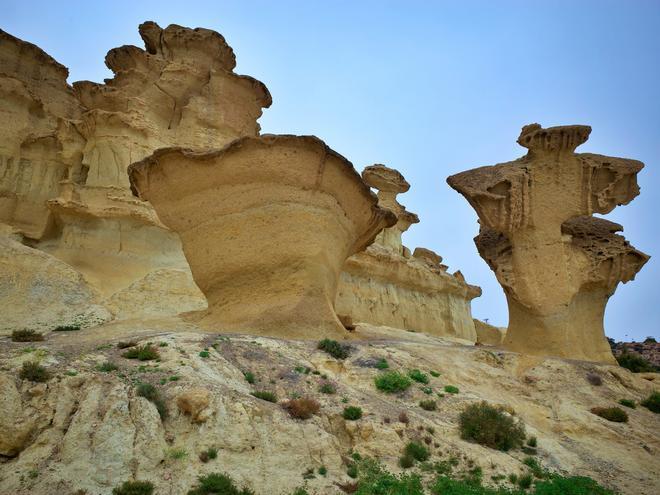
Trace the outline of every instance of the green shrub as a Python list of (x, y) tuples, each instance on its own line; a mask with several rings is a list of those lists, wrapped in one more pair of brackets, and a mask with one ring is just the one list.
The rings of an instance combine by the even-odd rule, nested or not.
[(290, 495), (310, 495), (309, 492), (304, 488), (300, 487), (296, 489), (295, 489), (293, 493)]
[(616, 495), (616, 493), (597, 484), (593, 479), (586, 477), (569, 477), (551, 476), (549, 480), (536, 482), (534, 492), (535, 495)]
[(321, 393), (328, 394), (334, 394), (336, 393), (336, 389), (334, 385), (328, 382), (325, 382), (320, 385), (319, 390)]
[(123, 357), (129, 359), (136, 359), (141, 361), (145, 361), (159, 359), (160, 356), (158, 350), (149, 344), (144, 345), (136, 347), (132, 347), (127, 351), (122, 354)]
[(353, 463), (350, 463), (347, 467), (347, 475), (353, 479), (357, 478), (359, 473), (357, 464)]
[(121, 485), (113, 489), (112, 494), (115, 495), (153, 495), (154, 487), (152, 483), (147, 481), (126, 481)]
[(340, 344), (340, 343), (334, 340), (328, 339), (322, 339), (318, 344), (318, 349), (323, 351), (329, 354), (333, 357), (337, 359), (344, 359), (349, 356), (350, 349), (348, 346)]
[(377, 389), (389, 393), (394, 393), (403, 391), (409, 388), (412, 383), (408, 377), (396, 371), (390, 371), (375, 377), (375, 384)]
[(517, 422), (499, 408), (490, 405), (486, 402), (468, 405), (459, 416), (459, 425), (461, 438), (481, 444), (498, 450), (507, 451), (513, 448), (522, 446), (525, 438), (525, 428), (521, 422)]
[(455, 386), (451, 385), (447, 385), (443, 388), (446, 393), (457, 394), (459, 393), (459, 388)]
[(167, 451), (167, 457), (174, 460), (180, 460), (184, 459), (188, 457), (188, 453), (185, 449), (181, 448), (172, 448)]
[(117, 348), (122, 349), (128, 348), (137, 345), (137, 342), (133, 341), (119, 341), (117, 344)]
[(533, 479), (532, 475), (528, 473), (521, 475), (518, 479), (518, 486), (523, 489), (526, 489), (531, 487)]
[(259, 399), (270, 402), (275, 403), (277, 402), (277, 399), (276, 394), (270, 391), (255, 391), (250, 394)]
[(361, 408), (356, 406), (349, 406), (344, 408), (342, 415), (344, 419), (353, 421), (361, 418), (363, 413)]
[(529, 467), (533, 475), (537, 478), (543, 479), (548, 477), (548, 472), (544, 469), (543, 469), (539, 463), (535, 458), (531, 457), (527, 457), (523, 460), (523, 464)]
[(136, 388), (136, 392), (138, 396), (143, 397), (155, 405), (159, 414), (162, 420), (167, 417), (167, 408), (165, 402), (160, 393), (153, 385), (146, 383), (139, 383)]
[(634, 409), (636, 408), (636, 404), (634, 400), (625, 399), (621, 399), (619, 402), (619, 404), (629, 408)]
[(642, 356), (636, 353), (632, 353), (625, 351), (615, 358), (621, 367), (628, 369), (634, 373), (645, 372), (650, 372), (657, 371), (658, 368), (651, 363)]
[(23, 363), (21, 370), (19, 372), (19, 378), (27, 380), (34, 382), (40, 382), (42, 383), (48, 381), (50, 378), (50, 374), (44, 367), (40, 366), (37, 362), (32, 361), (28, 361)]
[(644, 407), (655, 413), (660, 413), (660, 391), (654, 391), (643, 401), (640, 404)]
[(25, 342), (44, 341), (44, 335), (33, 330), (23, 329), (25, 330), (14, 330), (11, 335), (11, 340), (14, 342)]
[(80, 330), (81, 328), (80, 324), (71, 324), (69, 325), (61, 325), (56, 327), (53, 331), (59, 332), (76, 331)]
[(210, 355), (209, 351), (205, 350), (199, 352), (199, 356), (203, 358), (209, 358), (210, 356)]
[(432, 370), (431, 370), (428, 372), (432, 375), (430, 376), (436, 377), (436, 378), (440, 376), (440, 373), (436, 371)]
[(360, 475), (355, 495), (424, 495), (421, 478), (416, 474), (403, 474), (397, 476), (385, 470), (382, 466), (372, 459), (366, 459), (360, 463), (359, 472)]
[(403, 455), (399, 460), (399, 466), (404, 469), (406, 469), (410, 468), (414, 466), (415, 461), (413, 457), (408, 455)]
[(410, 456), (417, 461), (426, 461), (430, 456), (428, 449), (422, 444), (417, 442), (411, 441), (406, 445), (405, 450), (405, 455)]
[(389, 365), (386, 359), (385, 358), (381, 358), (376, 364), (375, 367), (380, 370), (388, 369), (389, 367)]
[(419, 383), (425, 384), (429, 384), (429, 379), (427, 375), (419, 370), (418, 369), (414, 369), (409, 371), (408, 376), (413, 380)]
[(201, 452), (199, 456), (200, 460), (205, 463), (209, 461), (209, 460), (213, 460), (217, 458), (217, 452), (218, 452), (216, 448), (211, 447)]
[(537, 446), (537, 438), (534, 436), (532, 436), (528, 438), (526, 443), (529, 447), (536, 448)]
[(592, 413), (609, 421), (614, 422), (628, 422), (628, 417), (627, 413), (618, 407), (612, 407), (608, 408), (600, 407), (595, 407), (591, 409)]
[(437, 404), (435, 400), (423, 400), (419, 402), (419, 406), (423, 409), (429, 411), (435, 411), (437, 408)]
[(254, 384), (256, 380), (254, 373), (250, 372), (251, 371), (247, 371), (243, 373), (244, 375), (245, 380), (250, 384)]
[(197, 485), (192, 489), (188, 491), (188, 495), (254, 495), (254, 492), (246, 488), (240, 489), (236, 486), (232, 478), (224, 474), (212, 473), (208, 475), (199, 477)]
[(327, 474), (327, 468), (324, 466), (322, 466), (318, 468), (318, 471), (319, 475), (324, 476), (328, 475)]
[(118, 369), (117, 365), (112, 362), (108, 361), (104, 363), (103, 363), (98, 366), (97, 365), (97, 370), (103, 372), (109, 372), (114, 371)]

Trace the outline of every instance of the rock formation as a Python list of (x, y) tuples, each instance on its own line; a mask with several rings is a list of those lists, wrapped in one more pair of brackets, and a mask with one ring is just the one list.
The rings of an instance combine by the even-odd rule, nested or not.
[[(37, 47), (0, 31), (0, 216), (26, 244), (41, 251), (33, 253), (38, 260), (47, 252), (52, 262), (62, 261), (84, 276), (83, 284), (91, 284), (97, 302), (104, 302), (118, 318), (145, 315), (159, 311), (171, 291), (184, 297), (173, 300), (166, 313), (202, 309), (206, 302), (193, 282), (177, 235), (163, 226), (150, 205), (131, 196), (127, 173), (128, 164), (142, 159), (161, 147), (182, 146), (203, 149), (219, 148), (241, 136), (256, 136), (260, 130), (257, 121), (263, 108), (272, 104), (269, 92), (261, 82), (234, 73), (235, 56), (220, 34), (206, 29), (190, 29), (175, 25), (162, 29), (151, 21), (138, 27), (147, 50), (127, 45), (108, 51), (106, 64), (116, 76), (100, 84), (84, 81), (67, 85), (68, 71)], [(155, 295), (145, 304), (132, 304), (127, 294), (137, 286)], [(71, 310), (79, 316), (86, 308), (75, 303), (80, 286), (69, 296)], [(20, 273), (19, 285), (30, 286), (37, 273)], [(0, 306), (10, 305), (11, 295), (0, 286)]]
[(402, 245), (402, 235), (412, 224), (420, 222), (416, 214), (407, 211), (397, 200), (395, 196), (408, 190), (410, 186), (400, 173), (383, 165), (374, 165), (365, 168), (362, 177), (368, 185), (378, 190), (379, 205), (393, 212), (397, 218), (397, 223), (379, 234), (374, 244), (348, 259), (341, 276), (336, 302), (337, 313), (350, 316), (353, 321), (423, 332), (436, 335), (448, 335), (472, 341), (477, 341), (474, 323), (471, 316), (470, 301), (481, 294), (480, 288), (466, 284), (459, 271), (453, 275), (448, 274), (440, 256), (428, 249), (417, 247), (411, 257), (409, 249)]
[(606, 220), (592, 217), (593, 213), (606, 214), (618, 205), (627, 204), (640, 193), (635, 177), (644, 165), (638, 161), (586, 153), (576, 154), (574, 149), (587, 140), (592, 128), (586, 126), (569, 126), (544, 129), (536, 123), (523, 128), (518, 143), (529, 150), (526, 156), (512, 162), (474, 169), (447, 178), (449, 185), (463, 195), (476, 210), (480, 221), (480, 232), (475, 241), (480, 254), (495, 273), (506, 294), (509, 308), (509, 325), (504, 342), (506, 347), (524, 353), (608, 362), (614, 359), (604, 335), (603, 320), (605, 305), (619, 283), (631, 281), (649, 257), (632, 247), (622, 236), (616, 234), (622, 227)]
[(345, 332), (333, 309), (338, 276), (347, 257), (365, 248), (384, 227), (390, 226), (397, 220), (392, 213), (377, 206), (377, 200), (348, 161), (313, 136), (266, 135), (239, 139), (217, 151), (196, 152), (179, 149), (164, 149), (130, 167), (129, 176), (135, 194), (153, 205), (163, 223), (179, 234), (195, 280), (208, 299), (209, 307), (201, 322), (218, 330), (235, 331), (299, 338), (317, 338), (321, 336), (344, 336)]

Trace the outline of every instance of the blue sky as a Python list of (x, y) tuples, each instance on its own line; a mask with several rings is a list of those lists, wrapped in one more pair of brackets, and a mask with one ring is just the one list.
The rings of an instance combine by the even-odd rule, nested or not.
[(620, 286), (606, 309), (606, 333), (616, 339), (642, 339), (649, 334), (659, 337), (660, 303), (659, 229), (660, 147), (660, 0), (504, 1), (234, 1), (16, 1), (0, 0), (0, 28), (39, 46), (70, 69), (70, 82), (83, 79), (98, 81), (111, 75), (102, 63), (107, 50), (127, 43), (142, 46), (136, 26), (146, 20), (213, 29), (223, 34), (237, 54), (237, 71), (261, 79), (270, 89), (274, 102), (261, 119), (263, 132), (315, 134), (352, 161), (358, 169), (379, 162), (402, 171), (413, 187), (399, 200), (422, 218), (403, 238), (409, 247), (425, 246), (441, 254), (452, 271), (460, 268), (469, 282), (482, 286), (485, 295), (473, 302), (473, 315), (504, 327), (507, 322), (506, 301), (494, 275), (478, 255), (472, 240), (478, 230), (475, 213), (465, 200), (446, 185), (446, 176), (473, 167), (507, 161), (525, 154), (515, 141), (523, 124), (537, 122), (543, 125), (588, 124), (594, 128), (590, 140), (578, 150), (639, 159), (647, 165), (638, 178), (643, 193), (631, 204), (617, 209), (606, 217), (623, 225), (629, 242), (653, 257), (633, 282)]

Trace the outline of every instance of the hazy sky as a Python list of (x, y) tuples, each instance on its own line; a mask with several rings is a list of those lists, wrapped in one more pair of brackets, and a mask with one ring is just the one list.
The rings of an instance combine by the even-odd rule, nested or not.
[(642, 194), (628, 206), (619, 207), (606, 217), (623, 225), (629, 242), (653, 257), (632, 283), (621, 285), (607, 307), (606, 334), (618, 339), (660, 336), (660, 252), (660, 203), (660, 0), (482, 1), (218, 1), (14, 1), (0, 0), (0, 28), (38, 45), (70, 70), (70, 82), (83, 79), (99, 81), (111, 75), (102, 62), (107, 50), (125, 44), (143, 46), (136, 27), (145, 20), (214, 29), (223, 34), (237, 54), (237, 72), (250, 75), (266, 83), (275, 101), (260, 120), (263, 132), (317, 135), (354, 163), (357, 169), (378, 162), (400, 170), (413, 187), (398, 199), (422, 219), (405, 234), (405, 245), (429, 247), (443, 256), (451, 271), (460, 269), (469, 282), (483, 287), (484, 295), (473, 302), (473, 315), (505, 327), (508, 313), (503, 292), (471, 241), (478, 231), (476, 214), (464, 199), (445, 184), (446, 176), (466, 169), (512, 160), (526, 152), (515, 143), (522, 125), (537, 122), (544, 126), (585, 123), (594, 127), (590, 140), (577, 151), (641, 159), (647, 166), (638, 176)]

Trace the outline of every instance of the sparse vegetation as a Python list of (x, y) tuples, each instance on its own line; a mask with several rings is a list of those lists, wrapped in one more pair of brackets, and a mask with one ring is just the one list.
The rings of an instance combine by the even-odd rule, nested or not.
[(422, 444), (417, 442), (411, 441), (406, 445), (405, 450), (405, 455), (412, 457), (416, 461), (422, 462), (427, 460), (430, 456), (428, 449)]
[(403, 455), (399, 460), (399, 466), (404, 469), (407, 469), (413, 467), (415, 463), (415, 461), (413, 457), (409, 455)]
[(247, 371), (243, 373), (244, 375), (245, 380), (250, 384), (254, 384), (256, 380), (254, 373), (251, 372), (251, 371)]
[(523, 464), (529, 467), (534, 477), (541, 479), (548, 478), (549, 474), (546, 470), (542, 468), (538, 461), (532, 457), (527, 457), (523, 460)]
[(320, 385), (319, 390), (321, 393), (326, 394), (334, 394), (336, 393), (336, 389), (334, 385), (329, 382), (325, 382)]
[(595, 407), (591, 409), (592, 413), (609, 421), (614, 422), (628, 422), (628, 416), (625, 411), (618, 407), (612, 407), (608, 408), (602, 407)]
[(126, 481), (121, 485), (113, 489), (112, 494), (115, 495), (153, 495), (154, 487), (152, 483), (147, 481)]
[(97, 366), (97, 370), (103, 372), (111, 372), (117, 370), (118, 368), (116, 364), (110, 361), (107, 361)]
[(292, 418), (304, 420), (308, 419), (319, 412), (320, 408), (319, 402), (310, 398), (300, 398), (291, 400), (285, 403), (283, 407), (287, 410)]
[(11, 340), (14, 342), (27, 342), (44, 341), (44, 335), (33, 330), (23, 329), (25, 330), (14, 330), (11, 335)]
[(660, 413), (660, 392), (654, 391), (643, 401), (640, 404), (644, 407), (655, 413)]
[(636, 353), (631, 353), (626, 350), (615, 358), (621, 367), (628, 369), (634, 373), (645, 372), (651, 372), (658, 371), (658, 368), (651, 363), (642, 356)]
[(137, 345), (137, 342), (133, 341), (121, 341), (117, 343), (117, 348), (122, 349), (123, 349), (135, 346)]
[(42, 383), (48, 381), (50, 378), (50, 373), (43, 367), (36, 362), (32, 361), (28, 361), (23, 363), (21, 370), (19, 372), (19, 376), (21, 379), (28, 380), (34, 382), (38, 382)]
[(429, 384), (429, 379), (427, 375), (419, 370), (418, 369), (414, 369), (409, 371), (408, 376), (413, 380), (419, 383), (425, 384)]
[(380, 370), (388, 369), (389, 367), (389, 365), (386, 359), (385, 358), (381, 358), (376, 364), (375, 367)]
[(246, 488), (241, 489), (236, 486), (232, 478), (228, 475), (217, 473), (212, 473), (208, 475), (199, 477), (197, 485), (192, 489), (188, 491), (188, 495), (254, 495), (254, 492)]
[(525, 429), (523, 424), (519, 422), (499, 408), (489, 405), (486, 401), (467, 406), (459, 416), (459, 425), (461, 438), (475, 442), (498, 450), (507, 451), (513, 448), (521, 447), (525, 439)]
[(217, 449), (212, 447), (202, 451), (199, 455), (199, 459), (203, 462), (205, 463), (209, 461), (209, 460), (213, 460), (217, 458)]
[(60, 332), (75, 331), (79, 331), (81, 328), (80, 324), (70, 324), (68, 325), (62, 325), (55, 327), (53, 331)]
[(423, 409), (427, 411), (435, 411), (437, 408), (437, 404), (435, 400), (423, 400), (419, 402), (419, 406)]
[(328, 339), (324, 339), (319, 342), (318, 347), (319, 350), (322, 350), (337, 359), (343, 359), (347, 358), (350, 352), (350, 348), (346, 345), (343, 345), (338, 342), (334, 340)]
[(619, 404), (629, 408), (634, 409), (636, 408), (636, 404), (634, 400), (626, 399), (621, 399), (619, 402)]
[(123, 357), (129, 359), (136, 359), (142, 361), (155, 360), (160, 358), (158, 350), (149, 344), (142, 345), (144, 346), (130, 347), (128, 351), (127, 351), (122, 354)]
[(360, 475), (357, 487), (353, 492), (356, 495), (423, 495), (424, 493), (420, 476), (416, 474), (402, 474), (397, 476), (387, 471), (376, 461), (370, 459), (366, 459), (360, 463), (359, 470)]
[(451, 385), (447, 385), (444, 387), (444, 391), (447, 393), (454, 394), (458, 394), (459, 392), (459, 388), (455, 386)]
[(524, 490), (530, 488), (532, 484), (533, 478), (531, 474), (527, 473), (524, 474), (518, 477), (518, 481), (517, 482), (518, 486)]
[(526, 443), (528, 447), (536, 448), (537, 446), (537, 438), (534, 436), (532, 436), (528, 438)]
[(165, 419), (167, 416), (167, 408), (165, 402), (160, 393), (154, 386), (148, 383), (139, 383), (136, 388), (136, 394), (141, 397), (143, 397), (155, 405), (161, 419)]
[(363, 413), (362, 408), (355, 406), (349, 406), (344, 408), (342, 415), (345, 420), (355, 421), (361, 418)]
[(375, 377), (375, 384), (377, 389), (389, 393), (394, 393), (403, 391), (409, 388), (412, 383), (411, 379), (397, 371), (390, 371)]
[(169, 449), (167, 452), (167, 457), (174, 460), (180, 460), (184, 459), (188, 457), (188, 453), (185, 449), (181, 448), (172, 448), (174, 449)]
[(270, 391), (255, 391), (250, 394), (259, 399), (270, 402), (275, 403), (277, 402), (277, 399), (276, 394)]

